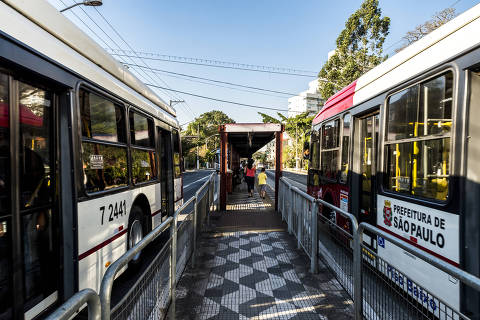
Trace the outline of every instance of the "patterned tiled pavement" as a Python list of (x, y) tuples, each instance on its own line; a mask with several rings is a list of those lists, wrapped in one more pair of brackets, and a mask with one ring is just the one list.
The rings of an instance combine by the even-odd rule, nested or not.
[(352, 319), (353, 310), (351, 302), (338, 282), (324, 265), (320, 265), (320, 273), (313, 275), (308, 270), (310, 263), (308, 257), (300, 250), (296, 249), (296, 240), (285, 231), (285, 227), (269, 202), (260, 198), (256, 192), (254, 198), (248, 198), (245, 192), (237, 192), (229, 196), (228, 210), (218, 216), (214, 222), (216, 226), (212, 232), (204, 234), (200, 244), (196, 268), (187, 267), (177, 287), (176, 319)]

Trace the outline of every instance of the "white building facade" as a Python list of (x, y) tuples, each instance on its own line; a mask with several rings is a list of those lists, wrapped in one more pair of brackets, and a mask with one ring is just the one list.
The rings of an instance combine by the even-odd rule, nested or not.
[(288, 117), (294, 117), (297, 115), (308, 111), (311, 115), (317, 114), (323, 106), (324, 102), (320, 95), (317, 91), (319, 80), (317, 79), (310, 82), (308, 90), (302, 92), (295, 96), (288, 99)]

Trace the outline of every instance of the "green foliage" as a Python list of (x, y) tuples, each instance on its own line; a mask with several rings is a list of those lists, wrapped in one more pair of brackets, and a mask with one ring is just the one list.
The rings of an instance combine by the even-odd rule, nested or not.
[(192, 159), (196, 158), (196, 148), (197, 146), (201, 147), (207, 144), (204, 156), (205, 160), (212, 161), (215, 154), (216, 148), (220, 147), (220, 139), (218, 130), (220, 125), (230, 123), (235, 123), (235, 121), (229, 117), (223, 111), (214, 110), (202, 114), (189, 124), (186, 130), (182, 131), (182, 149), (184, 157), (189, 161)]
[(382, 17), (381, 9), (378, 6), (378, 0), (365, 0), (362, 4), (360, 8), (349, 17), (345, 24), (345, 29), (341, 32), (336, 41), (337, 47), (334, 54), (324, 65), (318, 75), (318, 77), (329, 81), (319, 83), (319, 91), (323, 98), (327, 99), (337, 91), (346, 86), (359, 77), (386, 59), (383, 55), (383, 44), (389, 32), (390, 22), (390, 17)]
[(287, 145), (283, 148), (283, 166), (288, 168), (292, 168), (295, 167), (296, 163), (295, 156), (294, 158), (295, 153), (295, 149), (293, 145), (292, 147)]
[(280, 120), (268, 115), (264, 113), (258, 112), (258, 113), (262, 118), (263, 123), (283, 123), (285, 120), (287, 118), (280, 113), (277, 113), (280, 118)]
[(285, 125), (285, 130), (288, 134), (290, 136), (294, 138), (297, 137), (300, 139), (305, 140), (309, 135), (313, 120), (314, 116), (309, 116), (309, 112), (302, 113), (294, 117), (288, 118), (278, 112), (279, 120), (273, 117), (263, 113), (259, 112), (260, 117), (261, 115), (263, 123), (281, 123)]
[(286, 166), (291, 167), (295, 167), (295, 153), (299, 157), (302, 162), (303, 146), (305, 141), (309, 141), (311, 127), (314, 116), (309, 116), (309, 112), (306, 112), (293, 117), (288, 118), (278, 112), (279, 120), (266, 114), (258, 112), (261, 117), (264, 123), (281, 123), (285, 125), (285, 130), (291, 138), (295, 140), (295, 144), (298, 152), (295, 152), (295, 146), (291, 148), (287, 146), (284, 148), (283, 157), (283, 161)]
[(260, 163), (265, 164), (267, 161), (268, 156), (266, 152), (265, 152), (258, 151), (254, 153), (252, 157), (257, 163)]

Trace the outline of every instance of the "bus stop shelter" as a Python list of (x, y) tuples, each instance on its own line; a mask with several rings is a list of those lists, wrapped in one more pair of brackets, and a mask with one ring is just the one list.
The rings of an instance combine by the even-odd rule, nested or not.
[(221, 175), (220, 184), (220, 210), (226, 210), (227, 196), (227, 170), (238, 170), (240, 167), (240, 158), (251, 158), (253, 154), (274, 139), (276, 143), (275, 158), (275, 210), (278, 210), (278, 196), (279, 180), (282, 174), (282, 139), (284, 128), (283, 124), (269, 123), (237, 123), (233, 124), (227, 124), (219, 126), (219, 131), (221, 139), (220, 170)]

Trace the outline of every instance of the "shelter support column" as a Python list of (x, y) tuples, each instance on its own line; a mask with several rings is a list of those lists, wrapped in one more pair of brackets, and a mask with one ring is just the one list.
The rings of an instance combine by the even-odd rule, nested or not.
[(282, 127), (282, 131), (278, 132), (275, 133), (276, 150), (275, 159), (275, 210), (278, 210), (278, 194), (280, 177), (282, 176), (282, 170), (283, 138), (283, 125)]
[(228, 135), (225, 131), (225, 127), (223, 124), (220, 128), (220, 167), (220, 210), (226, 210), (227, 194), (227, 145)]

